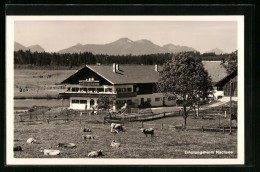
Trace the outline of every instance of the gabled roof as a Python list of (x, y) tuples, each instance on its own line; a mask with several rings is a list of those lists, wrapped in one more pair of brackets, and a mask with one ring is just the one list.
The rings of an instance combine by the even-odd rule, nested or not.
[(231, 78), (233, 82), (237, 82), (237, 71), (235, 71), (231, 73), (217, 82), (216, 85), (217, 86), (223, 86), (229, 82), (230, 82)]
[(219, 81), (228, 75), (228, 74), (225, 68), (221, 65), (221, 61), (202, 61), (203, 64), (205, 69), (206, 69), (211, 77), (212, 81), (213, 84), (217, 83)]
[[(155, 65), (119, 65), (119, 67), (120, 71), (115, 72), (114, 74), (112, 65), (87, 65), (87, 67), (94, 71), (103, 77), (107, 80), (112, 82), (113, 84), (140, 83), (151, 83), (158, 82), (159, 77), (159, 73), (155, 71)], [(204, 61), (202, 62), (205, 68), (208, 72), (211, 77), (213, 83), (215, 83), (222, 79), (226, 76), (228, 75), (225, 69), (221, 64), (221, 61)], [(160, 71), (162, 70), (162, 66), (158, 66), (158, 70)]]
[[(159, 72), (155, 72), (155, 65), (119, 65), (119, 71), (115, 72), (113, 72), (113, 68), (111, 63), (111, 65), (86, 65), (86, 67), (90, 69), (106, 80), (113, 84), (124, 84), (145, 83), (154, 83), (158, 82), (159, 76)], [(205, 68), (208, 72), (212, 79), (213, 84), (217, 83), (219, 81), (228, 75), (225, 69), (221, 66), (221, 62), (219, 61), (204, 61), (202, 62)], [(160, 71), (162, 70), (162, 66), (158, 66), (158, 70)]]
[[(119, 71), (113, 73), (113, 69), (112, 65), (87, 65), (86, 67), (90, 68), (92, 70), (107, 80), (113, 83), (114, 84), (123, 84), (142, 83), (153, 83), (158, 82), (159, 77), (159, 73), (155, 71), (155, 66), (153, 65), (119, 65)], [(159, 69), (160, 71), (160, 66)]]

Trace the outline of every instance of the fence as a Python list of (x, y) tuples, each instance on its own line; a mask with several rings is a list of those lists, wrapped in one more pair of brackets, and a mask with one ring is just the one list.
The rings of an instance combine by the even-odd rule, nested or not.
[[(100, 123), (98, 124), (105, 123), (103, 124), (110, 123), (120, 123), (130, 126), (132, 122), (141, 122), (139, 127), (154, 127), (162, 129), (172, 129), (179, 130), (183, 129), (183, 125), (173, 125), (161, 123), (157, 124), (149, 124), (148, 121), (150, 121), (164, 118), (182, 116), (181, 111), (176, 111), (153, 114), (151, 110), (139, 110), (139, 114), (125, 114), (121, 115), (117, 114), (116, 115), (108, 116), (107, 112), (100, 112), (101, 115), (91, 115), (91, 111), (87, 112), (82, 112), (70, 110), (71, 111), (65, 111), (64, 109), (60, 109), (60, 111), (50, 112), (50, 108), (43, 108), (36, 111), (30, 112), (30, 110), (26, 112), (17, 114), (15, 116), (15, 122), (22, 122), (45, 122), (49, 123), (53, 121), (63, 121), (68, 124), (71, 121), (77, 121), (81, 124), (82, 122), (93, 123)], [(215, 119), (214, 124), (218, 123), (218, 127), (214, 125), (215, 127), (209, 126), (204, 126), (192, 128), (186, 128), (186, 130), (189, 130), (205, 132), (221, 132), (225, 133), (229, 131), (232, 132), (236, 132), (237, 128), (235, 127), (230, 128), (225, 126), (221, 126), (221, 118), (225, 117), (227, 119), (223, 112), (218, 109), (212, 110), (214, 111), (210, 111), (218, 115), (207, 115), (209, 110), (202, 110), (200, 114), (201, 114), (200, 118), (204, 120), (208, 120)]]
[(121, 115), (123, 116), (118, 115), (116, 118), (104, 117), (104, 123), (121, 122), (130, 122), (143, 121), (147, 121), (159, 119), (163, 118), (176, 116), (180, 116), (180, 111), (175, 111), (166, 113), (153, 114), (152, 112), (147, 114), (143, 113), (131, 115)]

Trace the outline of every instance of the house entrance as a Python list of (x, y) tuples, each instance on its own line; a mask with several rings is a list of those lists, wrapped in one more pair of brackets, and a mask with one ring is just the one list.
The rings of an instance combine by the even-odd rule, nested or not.
[(93, 99), (91, 99), (90, 102), (90, 106), (91, 108), (94, 104), (95, 103)]

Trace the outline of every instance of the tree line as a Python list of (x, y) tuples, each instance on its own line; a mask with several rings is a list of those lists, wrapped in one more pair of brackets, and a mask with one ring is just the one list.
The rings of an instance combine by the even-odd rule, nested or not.
[[(130, 55), (132, 54), (124, 55), (115, 55), (99, 54), (95, 54), (95, 55), (90, 52), (76, 53), (69, 53), (61, 54), (57, 53), (39, 52), (32, 52), (29, 50), (24, 51), (20, 50), (14, 52), (14, 62), (15, 66), (24, 65), (28, 65), (33, 67), (47, 66), (47, 68), (53, 68), (53, 66), (65, 66), (69, 68), (78, 67), (87, 64), (98, 64), (96, 63), (105, 64), (110, 64), (114, 63), (125, 64), (139, 64), (150, 65), (157, 64), (161, 65), (172, 58), (175, 55), (172, 53), (154, 54), (144, 55)], [(213, 61), (218, 60), (222, 60), (228, 57), (230, 54), (225, 54), (217, 55), (213, 53), (207, 53), (201, 54), (197, 52), (196, 57), (202, 60)]]

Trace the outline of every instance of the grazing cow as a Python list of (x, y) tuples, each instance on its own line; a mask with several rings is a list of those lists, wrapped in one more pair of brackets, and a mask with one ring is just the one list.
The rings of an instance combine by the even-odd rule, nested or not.
[(123, 130), (122, 124), (111, 123), (111, 132), (113, 133), (114, 130), (120, 131), (124, 131)]
[(115, 141), (114, 139), (111, 143), (111, 146), (117, 148), (118, 148), (122, 145), (120, 143)]
[(101, 153), (104, 151), (100, 150), (97, 150), (99, 151), (93, 151), (89, 153), (88, 152), (88, 157), (96, 157), (104, 155)]
[(13, 151), (22, 151), (22, 147), (20, 146), (15, 146), (13, 149)]
[(91, 131), (93, 130), (89, 129), (84, 128), (83, 131), (84, 132), (93, 132)]
[(112, 128), (111, 133), (118, 133), (119, 131), (115, 129), (113, 129)]
[(143, 128), (143, 129), (140, 130), (146, 135), (146, 138), (148, 134), (150, 134), (152, 138), (154, 135), (154, 129), (152, 128), (147, 129)]
[(84, 135), (81, 137), (85, 140), (90, 139), (94, 140), (94, 136), (92, 135)]
[(33, 137), (32, 137), (28, 139), (27, 142), (27, 143), (32, 144), (37, 142), (37, 140)]
[(41, 150), (39, 150), (45, 154), (43, 155), (53, 155), (51, 156), (56, 155), (60, 155), (60, 150), (54, 150), (41, 148)]
[(58, 146), (56, 147), (69, 148), (74, 148), (77, 146), (73, 143), (58, 143)]

